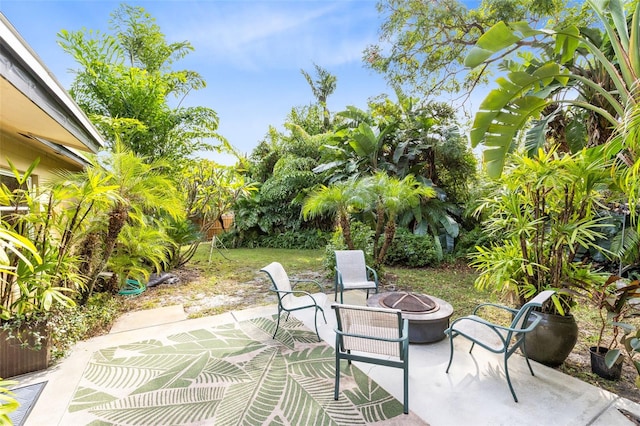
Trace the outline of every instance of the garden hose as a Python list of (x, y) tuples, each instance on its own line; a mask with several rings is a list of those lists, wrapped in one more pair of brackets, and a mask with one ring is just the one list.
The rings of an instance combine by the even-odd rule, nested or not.
[(119, 295), (138, 295), (145, 291), (146, 286), (140, 282), (136, 280), (131, 279), (127, 279), (125, 287), (119, 291)]

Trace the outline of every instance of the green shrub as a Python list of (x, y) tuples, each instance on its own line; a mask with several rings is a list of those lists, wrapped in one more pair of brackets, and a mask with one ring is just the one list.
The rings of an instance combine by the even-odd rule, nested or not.
[(461, 229), (460, 233), (456, 241), (454, 251), (454, 256), (457, 258), (467, 258), (468, 255), (477, 251), (476, 246), (488, 246), (491, 240), (490, 236), (482, 230), (481, 226), (478, 225), (470, 230), (465, 230)]
[(241, 239), (238, 232), (228, 232), (218, 236), (222, 244), (229, 248), (233, 247), (260, 248), (303, 249), (319, 249), (325, 247), (331, 234), (315, 229), (317, 230), (308, 230), (288, 231), (279, 233), (272, 235), (261, 235), (256, 232), (252, 233), (244, 233)]
[(278, 248), (287, 249), (316, 249), (324, 247), (327, 243), (329, 235), (326, 233), (319, 230), (299, 230), (297, 231), (288, 231), (274, 235), (263, 236), (259, 238), (259, 243), (260, 247)]
[(387, 254), (385, 264), (392, 266), (403, 266), (414, 267), (437, 266), (439, 263), (438, 256), (432, 235), (418, 235), (414, 234), (405, 228), (398, 228)]
[(90, 297), (85, 305), (66, 308), (60, 308), (52, 312), (48, 321), (48, 326), (51, 332), (52, 344), (52, 359), (62, 358), (74, 343), (96, 336), (107, 333), (120, 313), (121, 302), (118, 297), (114, 297), (108, 293), (96, 293)]

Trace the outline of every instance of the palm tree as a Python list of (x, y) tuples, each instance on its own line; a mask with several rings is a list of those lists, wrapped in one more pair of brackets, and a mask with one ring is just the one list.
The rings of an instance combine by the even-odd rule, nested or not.
[(314, 81), (310, 74), (301, 69), (301, 72), (307, 81), (311, 88), (314, 96), (323, 109), (323, 123), (324, 131), (327, 131), (331, 129), (330, 114), (327, 105), (327, 98), (336, 90), (337, 77), (328, 72), (327, 70), (314, 63), (317, 75), (317, 79)]
[(334, 215), (337, 219), (337, 223), (341, 228), (345, 242), (348, 248), (352, 250), (355, 248), (351, 235), (350, 220), (351, 215), (354, 211), (363, 209), (367, 204), (367, 194), (362, 193), (359, 187), (355, 181), (350, 180), (345, 182), (337, 183), (330, 186), (321, 185), (308, 196), (305, 200), (302, 209), (302, 214), (305, 219), (312, 218), (327, 214)]
[[(374, 175), (361, 181), (360, 186), (370, 193), (370, 198), (373, 202), (373, 207), (375, 219), (374, 254), (374, 267), (379, 268), (384, 262), (388, 250), (394, 238), (398, 216), (406, 210), (419, 208), (421, 201), (426, 198), (435, 196), (435, 190), (419, 182), (413, 175), (409, 175), (401, 180), (394, 177), (389, 177), (385, 172), (379, 172)], [(378, 241), (384, 232), (384, 239), (381, 247)]]
[(130, 221), (144, 223), (144, 217), (146, 213), (162, 212), (178, 219), (184, 212), (183, 203), (171, 179), (163, 173), (165, 165), (159, 162), (145, 163), (145, 160), (128, 151), (121, 148), (112, 153), (106, 153), (95, 160), (90, 167), (102, 169), (110, 175), (109, 183), (117, 187), (117, 195), (107, 213), (107, 228), (100, 230), (99, 235), (102, 246), (102, 254), (90, 272), (86, 290), (81, 301), (85, 303), (93, 291), (98, 276), (104, 269), (115, 248), (119, 235), (126, 224)]

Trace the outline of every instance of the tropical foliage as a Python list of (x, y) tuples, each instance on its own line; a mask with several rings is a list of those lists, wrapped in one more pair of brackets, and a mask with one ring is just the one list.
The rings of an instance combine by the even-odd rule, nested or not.
[(283, 233), (314, 228), (326, 230), (327, 226), (321, 222), (316, 222), (307, 226), (302, 222), (300, 212), (302, 200), (309, 189), (322, 181), (322, 176), (312, 172), (320, 157), (319, 148), (325, 143), (326, 137), (323, 133), (313, 134), (308, 132), (322, 131), (322, 115), (320, 109), (313, 107), (307, 108), (293, 108), (287, 119), (284, 133), (271, 128), (268, 135), (253, 151), (249, 159), (249, 165), (246, 171), (247, 180), (255, 182), (259, 189), (249, 198), (240, 199), (234, 206), (239, 241), (245, 244), (251, 244), (265, 235)]
[(388, 250), (394, 238), (399, 215), (408, 210), (418, 210), (422, 200), (436, 195), (434, 189), (424, 185), (410, 175), (401, 180), (397, 178), (390, 177), (381, 171), (369, 177), (334, 184), (329, 187), (322, 185), (317, 188), (308, 196), (303, 205), (302, 211), (304, 218), (311, 218), (327, 214), (337, 219), (337, 224), (341, 230), (345, 243), (349, 249), (365, 249), (365, 247), (356, 247), (351, 236), (351, 220), (356, 214), (364, 216), (371, 225), (373, 232), (371, 243), (374, 267), (379, 268), (383, 265)]
[(479, 247), (477, 252), (472, 255), (472, 265), (479, 269), (480, 274), (476, 282), (478, 288), (513, 294), (522, 305), (543, 290), (552, 289), (557, 291), (560, 296), (554, 298), (555, 311), (563, 315), (568, 313), (579, 290), (589, 290), (606, 279), (593, 270), (586, 255), (592, 249), (599, 250), (598, 241), (607, 225), (598, 210), (607, 202), (606, 193), (614, 186), (606, 162), (592, 151), (584, 150), (574, 155), (540, 151), (534, 158), (523, 155), (516, 156), (489, 195), (483, 199), (477, 213), (485, 213), (483, 222), (486, 231), (496, 239), (490, 247)]
[[(119, 234), (127, 224), (146, 227), (145, 217), (154, 213), (163, 213), (175, 219), (184, 215), (183, 200), (177, 191), (173, 182), (163, 171), (167, 169), (162, 162), (147, 162), (126, 149), (110, 153), (104, 153), (96, 158), (91, 165), (80, 174), (93, 173), (96, 169), (106, 177), (106, 185), (113, 185), (115, 195), (105, 210), (97, 213), (95, 218), (98, 222), (98, 227), (88, 234), (85, 246), (95, 248), (86, 259), (87, 268), (85, 272), (88, 278), (87, 288), (83, 293), (83, 302), (91, 295), (98, 277), (104, 270), (117, 247)], [(123, 283), (127, 277), (119, 277)]]
[[(110, 28), (114, 33), (108, 34), (88, 30), (72, 31), (62, 30), (58, 35), (58, 43), (80, 66), (70, 90), (71, 95), (93, 122), (109, 140), (114, 141), (119, 138), (133, 152), (151, 160), (165, 159), (172, 163), (183, 161), (198, 150), (219, 149), (232, 150), (231, 146), (216, 132), (218, 125), (218, 116), (212, 109), (204, 107), (181, 107), (182, 100), (192, 91), (204, 88), (207, 84), (198, 72), (187, 70), (173, 70), (173, 64), (194, 50), (188, 41), (169, 43), (152, 17), (142, 8), (123, 4), (111, 14)], [(178, 100), (178, 107), (170, 107), (174, 99)], [(212, 139), (219, 141), (217, 145), (211, 144)]]
[[(181, 245), (174, 247), (171, 251), (171, 266), (176, 267), (186, 264), (192, 257), (202, 239), (212, 231), (216, 225), (223, 225), (221, 218), (232, 211), (232, 207), (241, 199), (249, 197), (254, 192), (258, 190), (257, 185), (250, 181), (238, 167), (223, 166), (209, 160), (194, 161), (181, 171), (180, 187), (186, 191), (186, 221), (175, 224), (173, 233), (174, 237), (181, 234), (187, 238), (179, 238)], [(190, 231), (190, 224), (196, 224), (198, 232)], [(184, 251), (181, 246), (189, 246)], [(180, 230), (184, 232), (176, 232)]]
[[(480, 110), (476, 115), (471, 133), (473, 147), (481, 143), (485, 146), (484, 161), (489, 176), (496, 177), (501, 173), (507, 154), (512, 151), (518, 131), (526, 129), (531, 118), (539, 118), (541, 113), (547, 113), (529, 135), (528, 139), (545, 141), (543, 137), (537, 136), (546, 132), (559, 106), (582, 109), (596, 114), (606, 121), (606, 126), (614, 127), (615, 139), (603, 138), (595, 143), (610, 142), (606, 152), (611, 155), (621, 154), (624, 161), (615, 167), (624, 175), (621, 181), (626, 187), (633, 207), (638, 201), (637, 172), (638, 168), (637, 123), (639, 98), (640, 60), (640, 5), (636, 2), (628, 3), (630, 14), (625, 16), (625, 3), (621, 0), (588, 0), (588, 4), (600, 20), (604, 30), (564, 25), (553, 28), (536, 29), (523, 22), (498, 23), (480, 37), (476, 45), (465, 58), (465, 65), (474, 68), (495, 60), (519, 48), (531, 46), (539, 48), (540, 55), (522, 53), (522, 63), (506, 61), (507, 76), (497, 79), (498, 88), (491, 91), (480, 106)], [(602, 125), (583, 131), (566, 131), (566, 137), (583, 138), (582, 146), (587, 144), (586, 134), (602, 135)], [(579, 94), (577, 98), (571, 97), (571, 90)], [(578, 121), (581, 115), (574, 115)]]
[(76, 209), (61, 209), (62, 203), (67, 201), (59, 191), (50, 195), (48, 200), (38, 196), (34, 189), (28, 187), (29, 179), (38, 162), (33, 163), (25, 173), (21, 173), (9, 162), (19, 188), (10, 191), (4, 184), (0, 189), (2, 204), (13, 209), (2, 216), (2, 267), (0, 271), (0, 320), (7, 321), (15, 317), (26, 318), (47, 312), (56, 304), (73, 305), (73, 294), (80, 289), (84, 282), (78, 271), (78, 267), (73, 251), (73, 233), (80, 225)]
[(364, 52), (363, 59), (365, 65), (383, 74), (393, 87), (402, 87), (414, 93), (421, 93), (431, 99), (443, 92), (463, 94), (470, 92), (479, 82), (487, 82), (493, 67), (487, 66), (469, 72), (464, 65), (464, 57), (481, 36), (493, 25), (501, 21), (524, 21), (534, 26), (548, 19), (551, 23), (585, 22), (577, 7), (571, 7), (567, 1), (541, 0), (482, 0), (475, 9), (469, 9), (466, 2), (454, 0), (434, 1), (398, 0), (380, 0), (377, 7), (384, 20), (380, 28), (380, 43), (369, 46)]

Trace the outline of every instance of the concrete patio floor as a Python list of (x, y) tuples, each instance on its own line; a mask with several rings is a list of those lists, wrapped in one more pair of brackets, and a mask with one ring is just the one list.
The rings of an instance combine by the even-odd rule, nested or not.
[[(509, 370), (519, 402), (514, 402), (507, 386), (501, 358), (479, 347), (469, 354), (470, 343), (456, 338), (454, 359), (449, 374), (445, 373), (449, 355), (449, 343), (446, 339), (433, 344), (410, 344), (409, 393), (409, 407), (414, 413), (432, 426), (449, 425), (586, 425), (606, 426), (627, 425), (634, 424), (618, 411), (620, 407), (640, 417), (640, 405), (540, 364), (532, 362), (535, 378), (530, 375), (523, 357), (516, 355), (510, 359)], [(182, 306), (176, 305), (158, 309), (127, 314), (116, 323), (108, 335), (100, 336), (77, 344), (68, 357), (49, 369), (15, 378), (21, 386), (47, 381), (45, 388), (26, 421), (26, 425), (68, 425), (64, 418), (77, 385), (93, 353), (100, 349), (143, 340), (151, 336), (166, 335), (276, 314), (276, 306), (258, 307), (209, 317), (187, 320)], [(403, 385), (401, 371), (394, 368), (354, 363), (397, 399), (402, 400)], [(329, 345), (334, 345), (335, 318), (328, 299), (325, 309), (328, 325), (319, 318), (319, 333)], [(345, 294), (345, 303), (365, 305), (364, 293), (353, 291)], [(313, 330), (313, 310), (296, 311), (296, 316)]]

